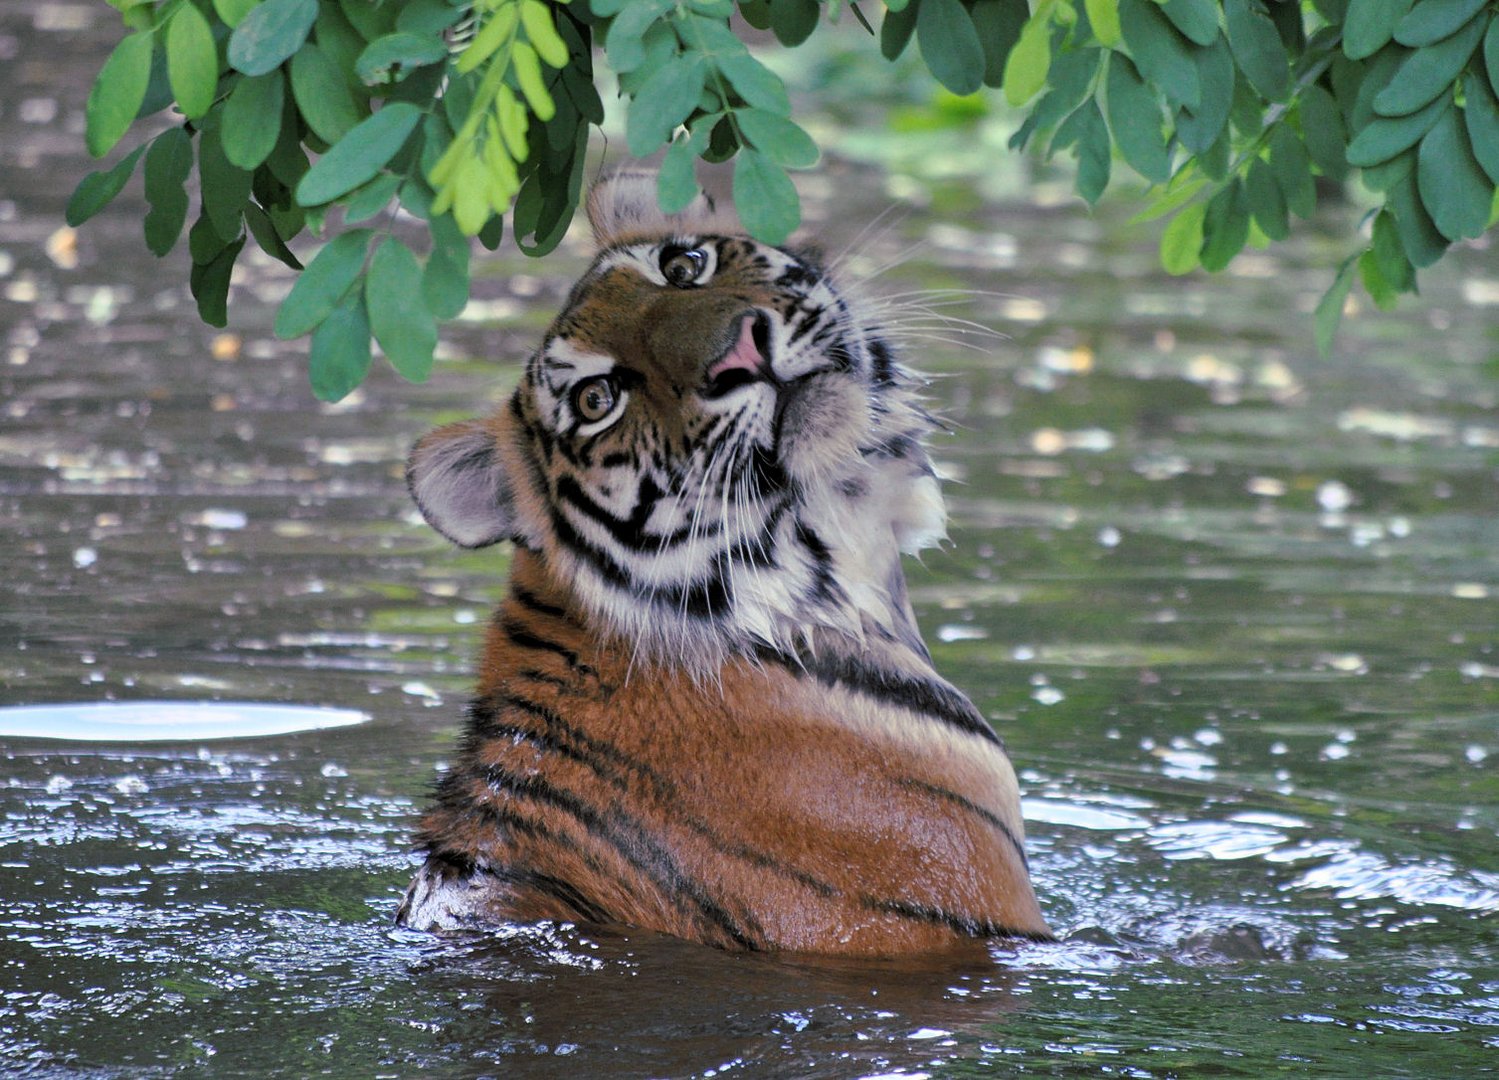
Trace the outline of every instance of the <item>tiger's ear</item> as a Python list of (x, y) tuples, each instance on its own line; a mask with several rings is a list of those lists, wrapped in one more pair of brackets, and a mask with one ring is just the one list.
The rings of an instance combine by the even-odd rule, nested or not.
[(438, 533), (463, 548), (477, 548), (491, 545), (514, 535), (516, 516), (512, 492), (499, 456), (494, 433), (485, 420), (467, 420), (437, 428), (420, 439), (411, 452), (406, 468), (407, 485), (423, 517)]
[(717, 212), (711, 198), (701, 192), (685, 210), (670, 216), (661, 210), (658, 202), (656, 173), (637, 169), (627, 169), (603, 178), (592, 187), (587, 200), (587, 214), (597, 246), (601, 249), (638, 239), (658, 238), (676, 233), (739, 233), (743, 230), (732, 217)]

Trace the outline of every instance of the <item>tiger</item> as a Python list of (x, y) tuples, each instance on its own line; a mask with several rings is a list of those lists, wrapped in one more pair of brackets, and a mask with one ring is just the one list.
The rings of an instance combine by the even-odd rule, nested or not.
[(397, 920), (412, 929), (449, 930), (546, 921), (633, 928), (734, 950), (880, 957), (941, 951), (975, 939), (1050, 939), (1029, 875), (1016, 777), (1002, 740), (968, 698), (936, 672), (914, 616), (900, 559), (946, 538), (946, 511), (926, 439), (939, 424), (923, 402), (923, 383), (898, 357), (871, 304), (843, 291), (816, 251), (762, 244), (703, 196), (679, 214), (659, 210), (654, 175), (627, 169), (597, 182), (585, 202), (597, 252), (527, 363), (517, 388), (492, 416), (440, 426), (417, 441), (407, 464), (408, 487), (423, 518), (463, 549), (512, 541), (508, 591), (488, 625), (465, 731), (416, 835), (425, 860), (400, 903)]

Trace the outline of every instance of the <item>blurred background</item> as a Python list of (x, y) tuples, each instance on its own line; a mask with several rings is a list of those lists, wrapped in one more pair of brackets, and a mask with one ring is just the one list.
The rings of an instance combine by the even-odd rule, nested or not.
[(913, 61), (891, 70), (854, 22), (776, 62), (826, 157), (799, 176), (808, 236), (838, 255), (856, 288), (901, 304), (898, 332), (952, 430), (937, 443), (953, 513), (952, 544), (909, 567), (917, 612), (941, 670), (969, 693), (1006, 739), (1022, 776), (1036, 886), (1061, 943), (925, 965), (854, 966), (733, 956), (640, 935), (551, 926), (445, 940), (393, 930), (389, 920), (412, 867), (407, 830), (459, 726), (480, 631), (505, 577), (506, 551), (454, 553), (420, 523), (405, 496), (401, 463), (417, 434), (500, 400), (589, 255), (582, 229), (542, 262), (510, 248), (476, 259), (474, 301), (444, 333), (434, 378), (412, 387), (384, 366), (343, 403), (319, 405), (307, 386), (304, 342), (279, 342), (269, 328), (290, 273), (261, 256), (241, 260), (224, 332), (200, 324), (188, 293), (185, 250), (158, 261), (142, 245), (140, 180), (76, 234), (61, 222), (67, 195), (88, 170), (81, 113), (90, 83), (118, 35), (119, 15), (102, 1), (10, 0), (0, 18), (0, 705), (235, 700), (351, 710), (361, 724), (275, 734), (232, 726), (175, 734), (166, 722), (112, 742), (80, 717), (41, 738), (0, 716), (0, 1069), (18, 1075), (437, 1075), (576, 1076), (1475, 1075), (1499, 1061), (1499, 652), (1499, 272), (1485, 242), (1452, 252), (1393, 315), (1351, 306), (1332, 358), (1316, 357), (1310, 313), (1356, 239), (1358, 191), (1271, 251), (1242, 253), (1222, 276), (1166, 277), (1128, 180), (1091, 215), (1073, 195), (1067, 167), (1008, 152), (1014, 121), (994, 95), (962, 100), (937, 94)]

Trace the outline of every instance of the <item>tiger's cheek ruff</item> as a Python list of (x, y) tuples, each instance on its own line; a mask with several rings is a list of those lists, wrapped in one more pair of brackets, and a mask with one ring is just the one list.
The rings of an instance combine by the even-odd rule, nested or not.
[[(900, 574), (889, 541), (908, 547), (940, 540), (944, 515), (927, 490), (932, 470), (920, 442), (931, 425), (883, 341), (860, 325), (855, 309), (815, 266), (746, 239), (673, 236), (665, 245), (635, 245), (602, 254), (586, 277), (614, 302), (613, 309), (580, 285), (516, 395), (530, 424), (524, 434), (546, 512), (534, 530), (604, 622), (632, 643), (638, 657), (687, 664), (706, 676), (729, 656), (766, 647), (795, 652), (814, 628), (863, 641), (867, 623), (908, 623), (904, 598), (885, 584)], [(712, 401), (701, 398), (701, 370), (669, 370), (640, 352), (650, 333), (602, 333), (630, 316), (620, 303), (639, 280), (657, 291), (668, 287), (658, 268), (663, 253), (682, 249), (710, 252), (693, 293), (754, 320), (771, 382), (749, 382)], [(614, 371), (640, 382), (609, 417), (592, 425), (576, 425), (567, 404), (572, 386)]]

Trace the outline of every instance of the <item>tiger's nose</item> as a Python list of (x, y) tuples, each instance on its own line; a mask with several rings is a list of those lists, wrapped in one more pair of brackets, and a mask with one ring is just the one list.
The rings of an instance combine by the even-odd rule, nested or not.
[(774, 383), (776, 379), (770, 365), (770, 329), (768, 317), (760, 311), (747, 311), (737, 317), (730, 343), (708, 366), (704, 375), (703, 396), (710, 399), (719, 398), (742, 386), (761, 381)]

